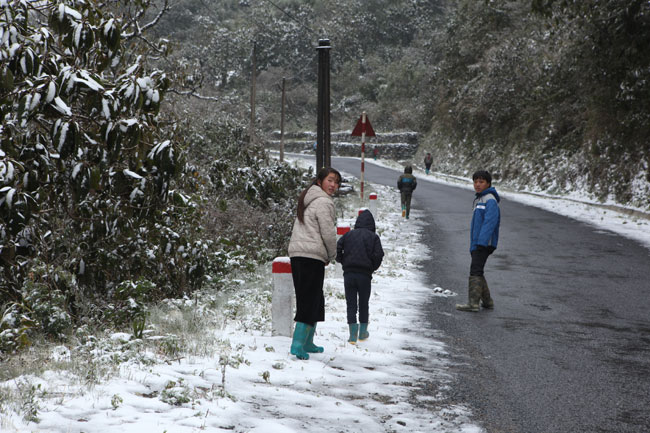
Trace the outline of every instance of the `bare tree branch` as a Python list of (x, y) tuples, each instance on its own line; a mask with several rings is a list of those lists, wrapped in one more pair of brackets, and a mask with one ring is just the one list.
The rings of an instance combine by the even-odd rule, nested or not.
[(153, 50), (160, 54), (165, 54), (166, 50), (165, 48), (161, 48), (148, 40), (141, 34), (138, 34), (137, 37), (141, 40)]
[(218, 101), (221, 99), (217, 97), (207, 96), (206, 96), (196, 93), (195, 89), (185, 91), (181, 91), (171, 88), (167, 91), (181, 96), (190, 96), (201, 100), (205, 100)]
[(143, 32), (157, 24), (165, 13), (171, 10), (168, 0), (165, 0), (163, 5), (159, 12), (154, 19), (150, 22), (141, 27), (137, 21), (144, 15), (145, 10), (141, 9), (133, 18), (126, 23), (125, 27), (136, 26), (136, 31), (129, 33), (122, 34), (122, 37), (126, 40), (128, 40), (142, 35)]

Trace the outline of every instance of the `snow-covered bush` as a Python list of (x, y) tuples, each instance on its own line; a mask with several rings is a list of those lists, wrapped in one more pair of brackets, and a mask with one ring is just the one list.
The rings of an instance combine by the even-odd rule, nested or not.
[(61, 268), (51, 269), (41, 263), (37, 263), (31, 270), (20, 291), (20, 301), (12, 302), (6, 305), (0, 325), (0, 351), (12, 351), (30, 345), (36, 331), (57, 339), (61, 339), (71, 332), (73, 319), (69, 311), (71, 298), (78, 290), (75, 277)]
[(191, 395), (190, 397), (191, 392), (187, 385), (185, 385), (181, 378), (178, 382), (172, 381), (168, 381), (165, 387), (160, 394), (160, 400), (170, 405), (177, 406), (181, 406), (184, 404), (188, 403), (192, 400)]
[(39, 324), (21, 312), (23, 310), (20, 305), (14, 304), (8, 304), (4, 310), (0, 322), (0, 352), (5, 352), (10, 353), (30, 345), (31, 341), (29, 332)]
[[(201, 262), (208, 252), (198, 247), (200, 218), (193, 198), (185, 192), (181, 176), (185, 167), (181, 143), (158, 113), (169, 82), (164, 72), (149, 69), (137, 43), (143, 27), (137, 20), (139, 12), (127, 19), (108, 10), (127, 12), (132, 9), (75, 0), (52, 2), (0, 1), (0, 256), (0, 305), (30, 306), (32, 318), (50, 335), (59, 335), (80, 315), (102, 308), (109, 300), (109, 293), (123, 280), (144, 277), (156, 285), (150, 300), (179, 294), (201, 286)], [(44, 272), (33, 278), (36, 265), (45, 263)], [(149, 2), (136, 2), (135, 9), (144, 8)], [(77, 302), (91, 302), (97, 305), (95, 309)], [(43, 309), (46, 299), (51, 309)], [(75, 284), (60, 285), (65, 280)]]
[(145, 279), (141, 279), (135, 282), (129, 280), (121, 282), (116, 288), (112, 294), (112, 299), (105, 312), (105, 317), (117, 327), (121, 327), (125, 325), (131, 325), (134, 331), (134, 336), (140, 339), (146, 322), (147, 314), (147, 302), (155, 291), (155, 286), (152, 282)]
[[(245, 262), (249, 267), (257, 262), (271, 259), (276, 255), (285, 253), (294, 217), (297, 196), (311, 179), (312, 174), (296, 167), (267, 158), (261, 148), (249, 145), (241, 127), (226, 124), (207, 127), (204, 135), (192, 139), (193, 147), (202, 149), (203, 155), (209, 155), (206, 171), (208, 175), (205, 186), (206, 195), (211, 198), (204, 205), (204, 219), (205, 235), (218, 245), (208, 264), (211, 275), (220, 274), (230, 266), (237, 268)], [(248, 261), (243, 262), (236, 257), (246, 257)]]
[(24, 309), (23, 314), (31, 317), (39, 323), (41, 329), (46, 335), (60, 339), (72, 330), (72, 319), (69, 309), (70, 300), (78, 290), (75, 277), (67, 271), (60, 269), (51, 270), (44, 266), (38, 266), (25, 282), (22, 291), (22, 305)]

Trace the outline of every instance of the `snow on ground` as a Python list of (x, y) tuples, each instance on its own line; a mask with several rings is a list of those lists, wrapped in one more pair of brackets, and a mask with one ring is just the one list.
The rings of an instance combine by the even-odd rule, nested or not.
[[(446, 402), (444, 395), (453, 380), (447, 371), (447, 349), (432, 332), (427, 333), (412, 324), (421, 322), (419, 307), (431, 296), (455, 296), (454, 292), (438, 287), (424, 287), (416, 259), (430, 253), (418, 242), (422, 224), (419, 212), (413, 212), (411, 220), (403, 220), (394, 210), (392, 204), (399, 201), (396, 191), (378, 186), (375, 191), (384, 197), (377, 212), (377, 226), (386, 255), (382, 266), (375, 275), (370, 305), (370, 338), (355, 345), (347, 343), (346, 309), (341, 271), (334, 265), (329, 265), (326, 274), (326, 321), (318, 325), (315, 342), (325, 347), (325, 352), (302, 362), (289, 354), (290, 337), (272, 336), (270, 319), (258, 329), (250, 326), (250, 316), (229, 320), (226, 326), (208, 330), (222, 345), (221, 355), (181, 357), (171, 362), (164, 362), (153, 353), (142, 354), (139, 362), (125, 362), (110, 378), (88, 388), (82, 379), (65, 370), (49, 370), (37, 377), (23, 377), (0, 384), (1, 389), (33, 394), (23, 400), (23, 407), (10, 410), (0, 404), (0, 431), (5, 432), (200, 432), (243, 432), (288, 433), (301, 431), (320, 432), (482, 432), (472, 421), (467, 408)], [(339, 223), (353, 225), (361, 203), (350, 196), (337, 200)], [(260, 307), (250, 309), (249, 315), (269, 318), (270, 305), (258, 299), (269, 299), (267, 288), (256, 288), (259, 297), (243, 302)], [(114, 334), (113, 339), (127, 345), (133, 343), (128, 334)], [(57, 359), (69, 357), (71, 353), (59, 347), (51, 355)]]

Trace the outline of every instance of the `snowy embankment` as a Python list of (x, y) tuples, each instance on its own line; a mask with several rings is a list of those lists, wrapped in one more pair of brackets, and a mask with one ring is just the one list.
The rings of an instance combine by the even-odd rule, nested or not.
[[(113, 372), (91, 386), (73, 370), (58, 367), (34, 376), (25, 376), (0, 384), (0, 396), (13, 394), (12, 402), (0, 403), (0, 430), (4, 432), (199, 432), (374, 432), (481, 432), (480, 428), (472, 423), (468, 409), (445, 402), (445, 392), (452, 384), (445, 346), (432, 333), (414, 325), (422, 322), (420, 306), (432, 296), (455, 296), (453, 292), (437, 287), (424, 287), (418, 268), (418, 258), (430, 253), (420, 244), (421, 214), (413, 211), (411, 220), (403, 220), (393, 207), (399, 200), (396, 191), (387, 187), (372, 187), (379, 195), (377, 226), (386, 255), (383, 264), (374, 277), (370, 305), (370, 339), (355, 346), (347, 343), (346, 310), (342, 277), (334, 265), (328, 266), (325, 281), (326, 321), (318, 325), (315, 342), (325, 347), (325, 353), (312, 355), (309, 361), (300, 361), (289, 354), (290, 338), (271, 335), (270, 305), (271, 281), (270, 265), (261, 270), (256, 281), (240, 281), (235, 294), (218, 311), (201, 303), (210, 296), (169, 303), (169, 316), (193, 313), (205, 324), (213, 324), (202, 331), (213, 344), (171, 357), (147, 349), (128, 334), (115, 334), (108, 345), (94, 343), (91, 357), (97, 369), (115, 368)], [(353, 224), (361, 203), (351, 195), (336, 200), (339, 223)], [(50, 354), (51, 365), (74, 365), (75, 352), (59, 346)], [(176, 341), (151, 329), (147, 333), (147, 340)], [(111, 360), (125, 357), (127, 361), (111, 364)], [(427, 394), (424, 388), (437, 390), (435, 395)]]

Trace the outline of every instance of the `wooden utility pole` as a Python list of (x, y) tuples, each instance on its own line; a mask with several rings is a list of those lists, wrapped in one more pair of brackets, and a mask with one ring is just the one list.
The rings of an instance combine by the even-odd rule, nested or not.
[(283, 162), (284, 158), (284, 134), (285, 112), (285, 79), (283, 76), (282, 82), (281, 111), (280, 139), (280, 162)]
[(255, 142), (255, 111), (256, 89), (256, 42), (253, 43), (252, 58), (251, 83), (250, 102), (250, 115), (249, 138), (249, 144), (252, 146)]
[(317, 125), (317, 141), (316, 158), (317, 172), (321, 167), (331, 167), (331, 142), (330, 119), (330, 50), (331, 48), (329, 39), (320, 39), (317, 49), (319, 53), (318, 74), (318, 102)]

